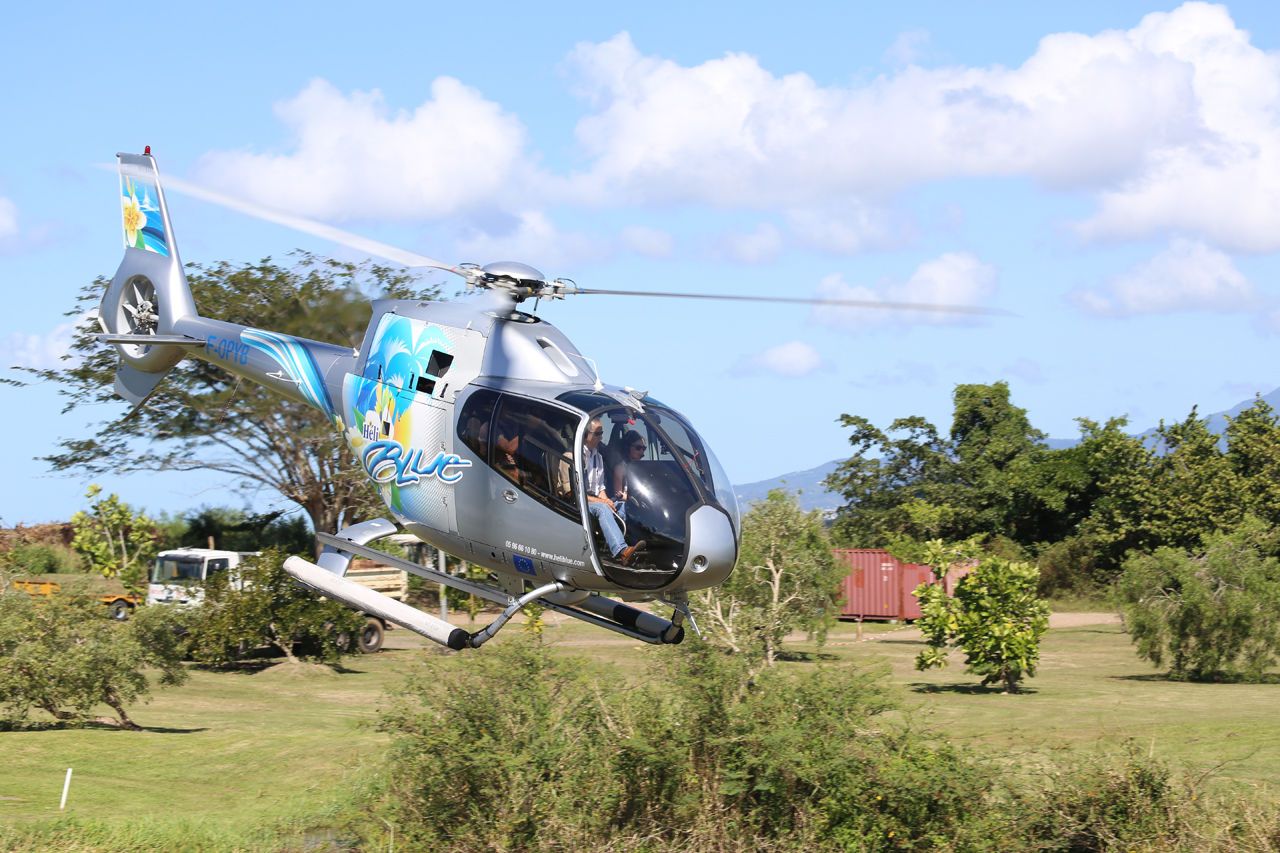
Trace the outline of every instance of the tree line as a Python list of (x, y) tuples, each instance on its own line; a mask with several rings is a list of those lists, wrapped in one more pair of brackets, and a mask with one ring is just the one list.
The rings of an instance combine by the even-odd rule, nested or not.
[(1101, 422), (1080, 418), (1081, 441), (1067, 449), (1050, 449), (1023, 409), (1012, 404), (1007, 383), (957, 385), (951, 429), (945, 434), (921, 416), (901, 418), (882, 431), (861, 416), (843, 415), (854, 452), (826, 482), (846, 500), (833, 525), (833, 540), (844, 547), (889, 547), (938, 538), (953, 542), (978, 537), (991, 550), (1037, 561), (1042, 571), (1041, 592), (1076, 591), (1104, 586), (1117, 579), (1127, 556), (1167, 547), (1193, 551), (1206, 535), (1236, 529), (1249, 515), (1273, 526), (1280, 521), (1280, 418), (1262, 398), (1233, 418), (1229, 417), (1224, 435), (1215, 435), (1194, 408), (1184, 421), (1162, 425), (1150, 436), (1130, 436), (1126, 417)]

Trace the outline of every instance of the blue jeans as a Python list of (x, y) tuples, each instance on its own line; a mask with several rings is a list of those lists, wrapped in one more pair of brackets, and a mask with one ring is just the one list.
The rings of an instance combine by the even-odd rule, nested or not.
[(596, 517), (610, 551), (611, 556), (616, 556), (627, 546), (610, 505), (593, 501), (588, 503), (588, 511)]

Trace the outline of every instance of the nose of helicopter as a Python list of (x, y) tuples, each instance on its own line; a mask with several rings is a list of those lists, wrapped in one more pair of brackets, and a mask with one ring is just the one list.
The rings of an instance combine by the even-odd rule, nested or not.
[(736, 562), (738, 546), (733, 525), (725, 512), (712, 506), (704, 505), (693, 512), (689, 519), (688, 558), (684, 569), (679, 576), (678, 585), (686, 589), (698, 589), (716, 586), (728, 578)]

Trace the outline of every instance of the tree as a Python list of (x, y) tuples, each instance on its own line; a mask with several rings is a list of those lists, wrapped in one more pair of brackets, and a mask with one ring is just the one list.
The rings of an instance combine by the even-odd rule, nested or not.
[(359, 648), (353, 640), (365, 619), (341, 603), (323, 598), (313, 590), (302, 586), (283, 570), (283, 563), (288, 554), (278, 549), (268, 549), (262, 555), (250, 558), (237, 569), (234, 578), (220, 572), (204, 583), (204, 600), (189, 618), (191, 656), (197, 661), (217, 665), (229, 664), (242, 657), (245, 651), (265, 643), (281, 651), (291, 663), (298, 663), (301, 656), (325, 663), (336, 663), (343, 654), (355, 654)]
[(835, 607), (843, 571), (834, 561), (819, 511), (803, 512), (796, 496), (775, 488), (764, 501), (756, 501), (743, 520), (741, 553), (734, 574), (719, 588), (700, 593), (701, 610), (710, 616), (709, 631), (716, 640), (736, 652), (761, 654), (767, 666), (774, 665), (785, 635), (801, 628), (824, 642), (830, 611)]
[(101, 499), (101, 487), (95, 484), (90, 486), (86, 496), (90, 502), (89, 512), (79, 511), (72, 516), (72, 524), (75, 530), (72, 547), (88, 560), (93, 570), (108, 578), (121, 578), (127, 586), (138, 587), (146, 582), (147, 570), (158, 549), (154, 523), (141, 512), (136, 513), (114, 493)]
[[(93, 438), (61, 440), (61, 452), (45, 458), (55, 470), (83, 477), (108, 472), (214, 470), (230, 476), (242, 491), (268, 489), (303, 507), (316, 531), (334, 532), (365, 517), (381, 504), (330, 423), (316, 410), (246, 382), (201, 359), (186, 359), (174, 369), (140, 413), (127, 421), (116, 418), (99, 423)], [(378, 265), (345, 263), (301, 253), (298, 265), (288, 269), (266, 260), (256, 264), (188, 265), (188, 279), (197, 305), (206, 316), (307, 338), (349, 342), (370, 320), (369, 293), (396, 298), (433, 299), (439, 294), (411, 274)], [(77, 331), (66, 368), (29, 371), (43, 380), (57, 383), (67, 402), (64, 411), (96, 404), (122, 405), (112, 390), (118, 356), (113, 348), (91, 337), (97, 330), (83, 325)], [(80, 314), (98, 303), (108, 280), (100, 278), (83, 290), (71, 314)]]
[(1017, 693), (1022, 677), (1034, 677), (1039, 655), (1039, 641), (1048, 628), (1049, 607), (1036, 594), (1038, 571), (1033, 565), (989, 557), (957, 583), (954, 597), (948, 597), (940, 582), (956, 563), (972, 558), (972, 553), (946, 546), (940, 539), (929, 543), (927, 562), (932, 567), (937, 583), (920, 585), (913, 593), (920, 601), (922, 616), (918, 623), (929, 647), (916, 658), (916, 669), (946, 666), (950, 649), (959, 647), (966, 655), (966, 672), (982, 676), (982, 685), (1003, 682), (1008, 693)]
[[(38, 601), (21, 594), (0, 594), (0, 701), (10, 722), (23, 722), (33, 709), (43, 710), (58, 721), (92, 722), (135, 731), (141, 729), (129, 716), (125, 708), (149, 696), (152, 684), (148, 672), (158, 676), (159, 686), (180, 685), (188, 676), (181, 663), (184, 645), (174, 628), (171, 610), (156, 607), (139, 609), (128, 622), (122, 623), (109, 619), (98, 599), (73, 589)], [(111, 708), (117, 716), (94, 716), (93, 711), (101, 703)]]
[(828, 488), (842, 493), (846, 501), (836, 525), (840, 538), (861, 547), (884, 546), (895, 537), (963, 539), (976, 535), (1005, 536), (1024, 547), (1051, 537), (1059, 524), (1067, 491), (1048, 474), (1052, 470), (1044, 464), (1053, 452), (1043, 445), (1044, 434), (1031, 426), (1025, 410), (1012, 405), (1006, 382), (989, 385), (959, 385), (954, 392), (954, 418), (949, 437), (943, 438), (932, 424), (919, 416), (895, 420), (887, 433), (905, 434), (892, 438), (859, 416), (843, 415), (840, 421), (854, 430), (850, 440), (856, 452), (827, 479)]
[(1132, 555), (1126, 562), (1116, 590), (1126, 617), (1126, 624), (1139, 656), (1159, 667), (1168, 660), (1172, 677), (1195, 680), (1216, 679), (1258, 681), (1276, 661), (1280, 640), (1280, 539), (1275, 530), (1256, 517), (1248, 516), (1233, 531), (1206, 535), (1199, 550), (1189, 551), (1167, 546), (1155, 549), (1153, 553)]
[(305, 553), (314, 550), (314, 538), (301, 514), (288, 515), (281, 510), (260, 514), (229, 507), (213, 507), (205, 506), (177, 517), (162, 513), (156, 525), (163, 532), (166, 548), (192, 547), (207, 548), (211, 537), (217, 549), (236, 551), (254, 551), (275, 546), (291, 553)]

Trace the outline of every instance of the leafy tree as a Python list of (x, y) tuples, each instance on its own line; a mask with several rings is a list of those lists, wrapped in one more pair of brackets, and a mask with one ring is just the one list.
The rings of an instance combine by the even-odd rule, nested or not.
[(1023, 546), (1050, 538), (1059, 524), (1067, 492), (1044, 464), (1053, 452), (1043, 446), (1044, 434), (1032, 427), (1024, 410), (1011, 404), (1007, 383), (999, 382), (989, 385), (959, 385), (954, 392), (954, 421), (948, 438), (942, 437), (935, 426), (919, 416), (895, 420), (886, 434), (860, 416), (844, 415), (839, 420), (854, 431), (849, 439), (856, 452), (827, 479), (828, 487), (844, 495), (846, 502), (835, 527), (840, 539), (861, 547), (883, 546), (899, 537), (922, 540), (938, 537), (954, 540), (968, 538), (976, 534), (1005, 536)]
[(1195, 680), (1218, 678), (1257, 682), (1276, 661), (1280, 635), (1280, 536), (1264, 522), (1250, 515), (1232, 531), (1206, 535), (1199, 550), (1191, 552), (1165, 545), (1150, 554), (1135, 554), (1126, 561), (1116, 589), (1138, 655), (1159, 667), (1168, 661), (1171, 676)]
[(785, 636), (801, 628), (824, 642), (830, 613), (836, 605), (838, 585), (844, 573), (836, 564), (818, 511), (804, 513), (796, 496), (775, 488), (764, 501), (756, 501), (743, 520), (741, 553), (735, 573), (721, 587), (701, 593), (702, 612), (709, 615), (711, 636), (735, 652), (761, 654), (767, 666), (774, 665)]
[[(92, 722), (135, 731), (141, 729), (130, 717), (125, 708), (149, 697), (152, 677), (157, 676), (159, 686), (180, 685), (188, 676), (181, 663), (184, 644), (172, 626), (173, 613), (165, 608), (141, 608), (124, 624), (108, 618), (100, 602), (92, 596), (73, 590), (36, 601), (28, 595), (0, 594), (0, 702), (10, 723), (26, 720), (33, 709), (40, 709), (59, 721)], [(94, 716), (94, 708), (103, 703), (112, 709), (117, 716)]]
[(340, 637), (354, 638), (365, 619), (341, 603), (323, 598), (313, 590), (302, 586), (283, 570), (283, 564), (288, 554), (278, 549), (269, 549), (260, 556), (250, 558), (237, 569), (234, 576), (226, 572), (216, 574), (204, 583), (204, 601), (188, 617), (192, 658), (203, 663), (225, 665), (242, 657), (245, 651), (264, 643), (274, 646), (295, 664), (303, 657), (330, 664), (338, 662), (342, 655), (359, 652), (356, 642), (340, 642)]
[[(100, 423), (93, 438), (61, 440), (61, 452), (45, 458), (55, 470), (85, 477), (109, 472), (213, 470), (228, 475), (242, 491), (269, 490), (301, 506), (317, 530), (331, 532), (361, 519), (381, 503), (350, 457), (349, 450), (323, 415), (305, 404), (292, 401), (236, 377), (203, 360), (186, 359), (175, 368), (140, 413), (127, 421), (117, 417)], [(188, 265), (188, 279), (197, 305), (205, 316), (312, 339), (349, 343), (371, 320), (370, 293), (398, 298), (432, 299), (438, 295), (415, 276), (384, 266), (338, 262), (301, 253), (299, 263), (290, 269), (265, 260), (256, 264)], [(42, 380), (57, 383), (67, 402), (64, 412), (83, 406), (111, 403), (113, 412), (122, 404), (112, 390), (118, 356), (113, 348), (92, 338), (97, 329), (79, 327), (66, 368), (29, 371)], [(108, 282), (101, 277), (83, 289), (70, 314), (79, 314), (97, 305)]]
[(1273, 409), (1259, 397), (1255, 404), (1229, 420), (1223, 437), (1213, 434), (1194, 408), (1184, 421), (1158, 427), (1155, 436), (1145, 439), (1123, 434), (1124, 419), (1113, 420), (1104, 427), (1082, 419), (1083, 441), (1068, 452), (1087, 473), (1082, 479), (1089, 483), (1072, 497), (1083, 516), (1077, 530), (1097, 546), (1097, 568), (1102, 579), (1114, 579), (1129, 552), (1150, 552), (1165, 546), (1187, 551), (1197, 548), (1206, 534), (1235, 528), (1249, 513), (1275, 524), (1280, 520), (1280, 427)]
[(101, 487), (95, 484), (90, 486), (86, 496), (90, 502), (89, 512), (79, 511), (71, 518), (75, 532), (72, 547), (87, 559), (93, 569), (108, 578), (120, 578), (129, 586), (136, 587), (145, 582), (147, 569), (158, 548), (153, 522), (140, 512), (136, 513), (114, 493), (101, 499)]
[(913, 593), (920, 601), (922, 616), (918, 623), (929, 647), (917, 657), (916, 668), (920, 670), (945, 666), (951, 648), (960, 648), (966, 655), (966, 672), (982, 676), (984, 685), (1002, 681), (1008, 693), (1017, 693), (1023, 676), (1034, 677), (1039, 655), (1039, 641), (1048, 628), (1049, 607), (1036, 594), (1038, 571), (1034, 566), (988, 556), (956, 585), (954, 597), (948, 597), (940, 582), (957, 562), (971, 558), (972, 553), (945, 546), (941, 539), (930, 543), (927, 563), (932, 566), (938, 583), (921, 585)]

